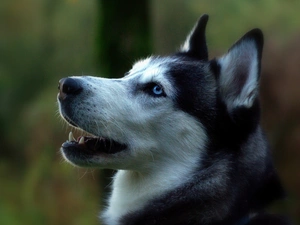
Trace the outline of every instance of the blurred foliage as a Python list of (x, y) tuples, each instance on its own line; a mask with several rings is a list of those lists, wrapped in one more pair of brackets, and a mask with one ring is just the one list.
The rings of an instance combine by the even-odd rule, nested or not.
[(238, 39), (244, 33), (251, 29), (258, 27), (263, 30), (267, 40), (274, 39), (279, 44), (286, 44), (288, 38), (299, 33), (299, 15), (298, 11), (300, 7), (300, 1), (296, 0), (289, 0), (285, 1), (281, 0), (245, 0), (241, 1), (235, 0), (190, 0), (186, 1), (182, 0), (165, 0), (163, 4), (158, 0), (153, 0), (153, 20), (154, 40), (157, 53), (169, 53), (174, 51), (175, 47), (179, 48), (186, 35), (191, 29), (201, 14), (206, 13), (210, 16), (207, 28), (207, 37), (208, 47), (215, 52), (222, 53), (230, 47), (233, 41)]
[[(58, 79), (67, 76), (85, 74), (107, 76), (109, 71), (105, 67), (107, 62), (99, 62), (97, 47), (106, 48), (106, 40), (98, 37), (97, 33), (106, 9), (98, 1), (70, 0), (21, 0), (15, 1), (1, 0), (0, 7), (0, 135), (1, 148), (0, 153), (0, 224), (79, 224), (98, 224), (97, 218), (100, 207), (99, 175), (101, 171), (75, 168), (63, 162), (59, 152), (59, 147), (66, 138), (69, 129), (60, 119), (57, 112), (56, 96)], [(165, 54), (177, 49), (201, 13), (209, 13), (210, 19), (207, 29), (208, 46), (213, 56), (223, 52), (236, 40), (252, 27), (261, 27), (265, 34), (266, 43), (264, 51), (261, 90), (263, 117), (262, 121), (273, 146), (276, 166), (288, 191), (288, 200), (277, 205), (272, 210), (289, 213), (296, 222), (300, 223), (300, 174), (299, 170), (300, 152), (300, 88), (299, 62), (300, 55), (299, 0), (246, 0), (242, 1), (234, 0), (188, 0), (151, 0), (150, 5), (150, 19), (155, 52)], [(129, 49), (137, 45), (126, 38), (126, 45)], [(123, 6), (125, 11), (135, 7), (129, 4)], [(132, 25), (128, 25), (128, 32), (133, 31)], [(117, 59), (114, 64), (123, 66)], [(127, 66), (133, 58), (128, 58)], [(117, 35), (111, 38), (121, 38)]]

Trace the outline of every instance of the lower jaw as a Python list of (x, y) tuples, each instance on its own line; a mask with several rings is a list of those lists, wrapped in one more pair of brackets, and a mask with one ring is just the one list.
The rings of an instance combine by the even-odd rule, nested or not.
[(109, 161), (112, 161), (114, 157), (119, 157), (119, 153), (127, 150), (127, 145), (118, 142), (108, 138), (100, 137), (88, 134), (86, 134), (90, 136), (80, 136), (76, 139), (74, 137), (72, 132), (70, 132), (68, 140), (62, 144), (61, 148), (61, 152), (64, 158), (69, 162), (74, 165), (82, 167), (97, 167), (100, 165), (105, 164)]
[(73, 147), (73, 148), (69, 146), (68, 147), (64, 146), (65, 142), (60, 149), (63, 156), (68, 162), (74, 165), (81, 167), (93, 167), (110, 168), (105, 165), (112, 163), (121, 157), (122, 158), (120, 155), (122, 152), (127, 151), (127, 148), (122, 150), (117, 151), (113, 153), (108, 153), (104, 151), (93, 151), (85, 149), (78, 147)]

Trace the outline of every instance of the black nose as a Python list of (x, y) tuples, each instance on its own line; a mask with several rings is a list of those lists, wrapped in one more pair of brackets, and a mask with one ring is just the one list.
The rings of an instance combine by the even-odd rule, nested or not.
[(61, 100), (65, 99), (68, 95), (75, 95), (79, 94), (82, 90), (83, 89), (79, 81), (73, 78), (64, 78), (59, 81), (58, 90), (59, 88), (59, 99)]

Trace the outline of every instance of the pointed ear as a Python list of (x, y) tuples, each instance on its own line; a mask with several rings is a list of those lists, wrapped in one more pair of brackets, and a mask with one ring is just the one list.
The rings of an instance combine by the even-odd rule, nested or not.
[(243, 107), (250, 108), (258, 96), (259, 81), (261, 60), (263, 45), (263, 35), (260, 29), (253, 29), (247, 33), (229, 49), (228, 53), (216, 60), (220, 67), (220, 71), (218, 79), (220, 94), (228, 109), (230, 111), (237, 107)]
[(206, 42), (205, 34), (205, 30), (208, 19), (208, 15), (204, 14), (199, 19), (197, 23), (194, 27), (191, 32), (188, 36), (185, 42), (182, 46), (180, 52), (187, 53), (187, 54), (200, 59), (200, 60), (204, 60), (207, 61), (208, 59), (208, 52)]

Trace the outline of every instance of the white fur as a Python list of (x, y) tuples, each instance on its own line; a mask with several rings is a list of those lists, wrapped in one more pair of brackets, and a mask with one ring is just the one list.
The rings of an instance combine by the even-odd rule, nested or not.
[[(154, 137), (161, 142), (162, 146), (157, 152), (153, 152), (153, 159), (146, 162), (148, 168), (140, 171), (128, 171), (124, 170), (118, 171), (114, 179), (113, 187), (113, 191), (110, 199), (108, 208), (103, 215), (108, 224), (118, 224), (117, 221), (121, 216), (142, 208), (150, 200), (169, 190), (174, 189), (182, 184), (186, 183), (191, 176), (196, 167), (200, 164), (199, 149), (199, 142), (204, 147), (206, 137), (200, 125), (191, 117), (183, 113), (182, 115), (177, 115), (179, 120), (181, 116), (181, 121), (185, 121), (185, 124), (181, 123), (182, 129), (180, 130), (188, 129), (188, 134), (185, 138), (181, 137), (177, 129), (165, 131), (167, 135)], [(170, 135), (174, 135), (174, 139), (170, 139)], [(188, 128), (183, 128), (185, 126)]]
[(170, 96), (173, 96), (175, 90), (173, 85), (171, 81), (166, 78), (167, 66), (165, 66), (169, 63), (176, 62), (177, 59), (167, 58), (160, 58), (162, 59), (156, 61), (154, 57), (149, 57), (134, 64), (132, 69), (128, 72), (130, 73), (123, 79), (133, 79), (136, 80), (137, 78), (139, 83), (145, 83), (156, 82), (160, 84), (164, 87), (164, 91)]
[(180, 50), (182, 52), (188, 52), (190, 49), (190, 40), (192, 34), (193, 34), (195, 27), (192, 31), (187, 37), (186, 41), (181, 45)]
[[(207, 137), (202, 124), (190, 115), (176, 108), (173, 100), (176, 94), (176, 89), (166, 75), (168, 69), (167, 65), (176, 59), (157, 60), (150, 58), (136, 63), (127, 76), (121, 79), (108, 79), (92, 77), (73, 77), (73, 79), (79, 79), (85, 91), (75, 104), (74, 118), (82, 129), (96, 136), (103, 136), (128, 145), (127, 150), (115, 154), (100, 156), (95, 156), (87, 161), (80, 159), (80, 165), (117, 169), (118, 171), (114, 178), (112, 194), (109, 200), (107, 209), (102, 216), (108, 224), (117, 225), (121, 216), (141, 208), (151, 199), (155, 198), (164, 193), (179, 186), (187, 181), (197, 166), (201, 165), (201, 149), (205, 148)], [(155, 81), (162, 85), (168, 97), (154, 97), (138, 89), (139, 85)]]
[(181, 44), (180, 51), (183, 52), (189, 52), (191, 50), (191, 46), (190, 44), (192, 35), (193, 35), (196, 29), (199, 24), (196, 24), (190, 32), (186, 38), (186, 39), (182, 45)]

